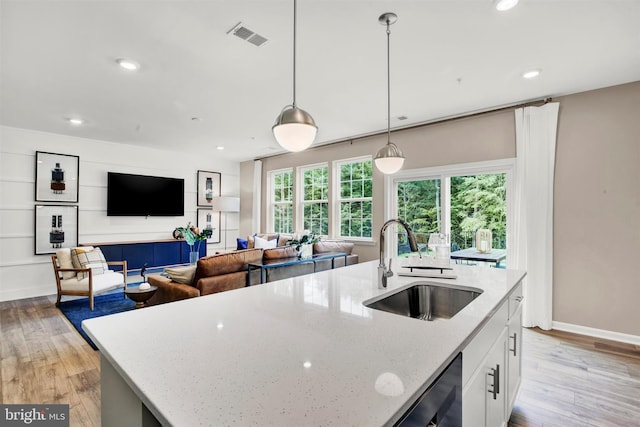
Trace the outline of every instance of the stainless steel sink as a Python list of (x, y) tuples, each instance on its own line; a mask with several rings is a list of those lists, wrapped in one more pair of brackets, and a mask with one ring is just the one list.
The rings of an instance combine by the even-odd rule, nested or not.
[(367, 307), (413, 318), (429, 321), (437, 319), (450, 319), (482, 293), (481, 289), (448, 287), (436, 285), (431, 283), (416, 283), (410, 287), (374, 301), (363, 304)]

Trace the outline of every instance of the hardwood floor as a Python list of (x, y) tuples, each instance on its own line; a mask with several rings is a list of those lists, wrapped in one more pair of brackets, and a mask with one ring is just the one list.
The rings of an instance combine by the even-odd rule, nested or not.
[[(509, 427), (587, 427), (640, 426), (640, 347), (554, 331), (549, 332), (533, 329), (523, 332), (523, 379)], [(91, 349), (54, 305), (55, 298), (41, 297), (0, 303), (0, 403), (64, 403), (70, 405), (70, 426), (100, 426), (100, 388), (99, 353)]]
[(91, 348), (55, 306), (55, 298), (41, 297), (0, 303), (0, 401), (5, 404), (20, 403), (31, 403), (35, 404), (58, 403), (69, 404), (70, 426), (100, 426), (100, 366), (99, 353)]
[(582, 426), (623, 427), (640, 426), (640, 347), (632, 345), (598, 339), (557, 331), (544, 331), (537, 328), (523, 331), (523, 378), (518, 397), (509, 423), (509, 427), (565, 427)]

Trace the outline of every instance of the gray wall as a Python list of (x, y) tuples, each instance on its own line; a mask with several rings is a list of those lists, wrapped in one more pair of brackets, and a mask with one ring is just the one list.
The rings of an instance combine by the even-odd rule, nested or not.
[[(509, 111), (489, 114), (479, 117), (465, 119), (452, 122), (393, 132), (391, 138), (403, 151), (406, 157), (404, 169), (501, 159), (515, 156), (513, 113)], [(386, 135), (380, 135), (333, 145), (315, 148), (299, 153), (292, 153), (271, 157), (263, 160), (262, 177), (263, 184), (261, 217), (262, 231), (266, 231), (266, 200), (265, 187), (268, 171), (278, 169), (328, 161), (330, 170), (332, 161), (375, 153), (380, 148), (386, 143)], [(373, 230), (379, 230), (384, 222), (383, 214), (384, 204), (384, 176), (374, 168), (373, 219)], [(377, 242), (366, 244), (358, 244), (355, 250), (359, 255), (361, 261), (376, 259), (379, 255)], [(252, 181), (252, 162), (242, 162), (241, 173), (243, 186)], [(251, 214), (251, 208), (243, 205), (241, 218)], [(241, 233), (249, 230), (241, 228)], [(250, 170), (250, 175), (244, 175)]]
[[(640, 336), (640, 280), (632, 269), (640, 243), (640, 82), (556, 98), (560, 103), (556, 166), (554, 228), (554, 321)], [(404, 168), (409, 169), (515, 157), (515, 128), (513, 111), (505, 111), (392, 133), (392, 140), (400, 146), (407, 158)], [(387, 141), (384, 135), (263, 159), (262, 228), (266, 223), (264, 187), (268, 170), (334, 160), (374, 153)], [(376, 171), (374, 175), (374, 230), (379, 230), (383, 222), (383, 176)], [(356, 250), (363, 260), (373, 260), (378, 256), (377, 241), (375, 245), (357, 245)], [(250, 224), (252, 189), (246, 188), (241, 215)], [(252, 162), (245, 162), (240, 169), (243, 188), (252, 182), (253, 169)], [(240, 227), (241, 235), (256, 231)]]
[(640, 244), (640, 82), (558, 98), (560, 107), (556, 164), (554, 206), (554, 295), (553, 320), (640, 336), (640, 278), (638, 271)]

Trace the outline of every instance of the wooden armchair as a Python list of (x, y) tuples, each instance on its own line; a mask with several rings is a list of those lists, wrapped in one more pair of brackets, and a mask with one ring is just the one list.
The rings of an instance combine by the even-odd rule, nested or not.
[[(61, 266), (57, 255), (52, 255), (52, 262), (54, 270), (57, 288), (57, 297), (56, 306), (59, 305), (62, 295), (77, 296), (88, 296), (90, 309), (94, 310), (94, 295), (122, 287), (126, 291), (127, 284), (126, 280), (127, 276), (127, 261), (115, 261), (107, 262), (108, 265), (118, 265), (122, 266), (122, 272), (117, 272), (110, 270), (103, 274), (94, 275), (91, 268), (73, 268)], [(80, 272), (84, 272), (88, 275), (79, 281), (75, 275)], [(73, 275), (67, 274), (66, 276), (62, 273), (73, 273)], [(124, 292), (123, 297), (127, 298)]]

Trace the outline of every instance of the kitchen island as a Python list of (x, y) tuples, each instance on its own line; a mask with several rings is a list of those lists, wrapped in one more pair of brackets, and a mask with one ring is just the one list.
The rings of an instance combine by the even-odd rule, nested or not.
[[(185, 426), (208, 425), (362, 425), (371, 426), (392, 424), (398, 420), (490, 318), (524, 276), (522, 271), (453, 265), (457, 279), (427, 279), (395, 275), (389, 279), (387, 289), (377, 288), (377, 262), (372, 261), (342, 268), (84, 321), (83, 327), (101, 351), (102, 383), (102, 425), (162, 425)], [(362, 303), (407, 286), (416, 281), (477, 288), (483, 292), (450, 320), (423, 321), (365, 307)]]

